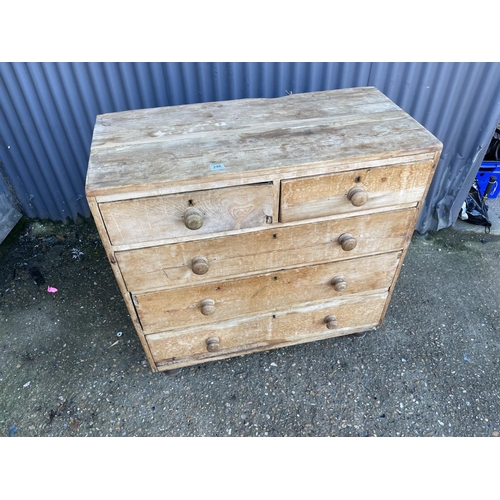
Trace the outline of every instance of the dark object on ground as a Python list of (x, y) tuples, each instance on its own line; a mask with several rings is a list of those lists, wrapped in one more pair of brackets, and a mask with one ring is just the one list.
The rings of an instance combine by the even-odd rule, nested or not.
[(34, 280), (37, 285), (41, 285), (45, 284), (45, 280), (39, 269), (36, 267), (31, 267), (29, 271), (31, 276)]
[(481, 197), (476, 180), (471, 187), (468, 195), (462, 206), (459, 216), (460, 219), (473, 224), (485, 226), (485, 231), (488, 233), (492, 224), (488, 215), (488, 207), (485, 201), (487, 195), (485, 191), (485, 197)]

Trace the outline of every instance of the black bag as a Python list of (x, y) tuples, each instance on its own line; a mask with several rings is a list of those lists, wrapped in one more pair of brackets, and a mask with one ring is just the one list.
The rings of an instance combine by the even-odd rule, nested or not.
[(473, 224), (485, 226), (485, 233), (490, 233), (491, 223), (488, 216), (488, 207), (484, 201), (478, 189), (477, 179), (475, 180), (462, 206), (459, 216), (460, 219)]

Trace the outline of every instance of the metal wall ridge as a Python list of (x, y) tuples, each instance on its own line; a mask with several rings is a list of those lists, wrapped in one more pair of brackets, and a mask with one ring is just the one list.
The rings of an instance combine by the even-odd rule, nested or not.
[(66, 221), (91, 215), (85, 197), (85, 180), (95, 115), (116, 111), (253, 97), (278, 97), (290, 92), (297, 93), (350, 87), (375, 86), (431, 131), (444, 145), (443, 153), (417, 225), (419, 232), (447, 227), (453, 223), (487, 149), (500, 115), (500, 63), (416, 63), (292, 62), (206, 62), (124, 63), (120, 62), (58, 63), (2, 62), (0, 69), (0, 171), (22, 211), (26, 217)]

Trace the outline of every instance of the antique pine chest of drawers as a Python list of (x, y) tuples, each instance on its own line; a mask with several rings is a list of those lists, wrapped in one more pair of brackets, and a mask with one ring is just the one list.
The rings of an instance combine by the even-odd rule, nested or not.
[(87, 199), (125, 303), (153, 371), (165, 371), (213, 360), (376, 329), (382, 321), (443, 145), (434, 136), (375, 88), (367, 87), (289, 95), (272, 99), (246, 99), (130, 111), (98, 115), (95, 125), (86, 184)]

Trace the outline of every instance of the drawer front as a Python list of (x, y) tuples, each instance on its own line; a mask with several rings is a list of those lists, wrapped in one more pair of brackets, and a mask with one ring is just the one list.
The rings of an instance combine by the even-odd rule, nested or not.
[(216, 283), (136, 295), (132, 297), (145, 334), (153, 333), (176, 328), (200, 325), (268, 312), (273, 312), (321, 301), (328, 301), (347, 295), (387, 290), (392, 281), (401, 253), (391, 253), (321, 265), (281, 271)]
[(281, 192), (280, 221), (285, 222), (295, 221), (338, 214), (354, 213), (361, 210), (367, 210), (409, 204), (415, 204), (423, 197), (433, 166), (433, 162), (420, 162), (414, 164), (380, 167), (319, 176), (281, 181)]
[(273, 187), (270, 183), (211, 190), (103, 203), (99, 205), (112, 245), (122, 245), (188, 236), (193, 237), (200, 234), (263, 226), (272, 223), (273, 208)]
[[(414, 208), (386, 213), (380, 213), (283, 227), (275, 227), (261, 231), (119, 252), (115, 255), (128, 289), (133, 293), (212, 282), (245, 274), (325, 262), (329, 262), (402, 249), (408, 236), (408, 228), (412, 224), (415, 213)], [(350, 233), (357, 243), (352, 250), (344, 250), (338, 240), (345, 233)]]
[(175, 332), (154, 334), (145, 336), (153, 357), (158, 366), (165, 364), (190, 364), (219, 357), (224, 357), (311, 341), (363, 331), (378, 326), (387, 297), (387, 292), (346, 298), (324, 304), (265, 314), (237, 321), (223, 322), (198, 328), (193, 328)]

